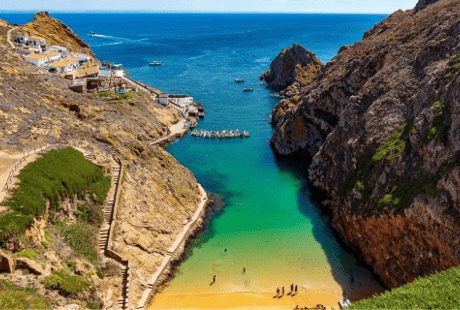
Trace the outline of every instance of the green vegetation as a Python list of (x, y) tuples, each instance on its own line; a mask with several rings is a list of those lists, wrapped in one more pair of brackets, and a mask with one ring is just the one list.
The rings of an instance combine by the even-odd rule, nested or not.
[[(107, 101), (113, 103), (115, 102), (119, 104), (123, 104), (126, 100), (129, 103), (132, 98), (133, 100), (133, 93), (131, 90), (127, 90), (125, 94), (118, 94), (113, 92), (103, 91), (97, 92), (96, 95), (99, 98), (104, 98), (106, 102)], [(142, 96), (138, 91), (136, 95)]]
[(88, 199), (97, 204), (103, 204), (110, 186), (110, 177), (104, 176), (101, 169), (84, 158), (81, 152), (69, 147), (64, 149), (50, 151), (43, 155), (37, 160), (27, 165), (19, 174), (19, 186), (11, 190), (11, 197), (3, 203), (10, 207), (11, 211), (0, 218), (0, 245), (4, 245), (5, 240), (12, 236), (18, 236), (23, 234), (27, 226), (33, 222), (34, 217), (44, 216), (46, 209), (46, 201), (50, 202), (49, 214), (52, 221), (54, 214), (60, 206), (61, 198), (69, 198), (73, 199), (75, 195), (80, 199)]
[(60, 227), (60, 234), (64, 237), (64, 241), (71, 247), (75, 255), (83, 257), (92, 263), (92, 264), (97, 265), (96, 238), (97, 233), (97, 229), (95, 226), (85, 222), (78, 222), (69, 226), (64, 226)]
[(372, 161), (375, 162), (379, 161), (385, 158), (386, 160), (390, 161), (402, 155), (404, 151), (406, 151), (409, 145), (409, 141), (406, 138), (409, 132), (410, 127), (412, 123), (412, 121), (404, 124), (401, 129), (394, 132), (390, 138), (382, 145), (379, 148), (372, 158)]
[(446, 111), (447, 113), (448, 108), (444, 105), (443, 100), (434, 103), (433, 105), (436, 109), (436, 113), (432, 123), (432, 125), (425, 133), (425, 134), (423, 138), (423, 142), (427, 141), (431, 141), (437, 135), (441, 132), (442, 133), (441, 137), (445, 140), (446, 140), (444, 136), (448, 133), (447, 132), (449, 128), (447, 125), (443, 124), (445, 117)]
[(8, 280), (3, 280), (3, 278), (0, 282), (0, 309), (52, 309), (51, 301), (49, 298), (43, 297), (38, 295), (36, 288), (24, 288), (16, 286), (14, 283)]
[(38, 255), (36, 251), (32, 249), (25, 249), (17, 253), (17, 255), (23, 257), (27, 257), (25, 258), (31, 259), (33, 260), (38, 258)]
[(1, 43), (6, 44), (8, 43), (6, 39), (5, 38), (1, 38), (0, 41)]
[[(407, 137), (413, 121), (404, 124), (401, 129), (394, 132), (390, 138), (378, 148), (375, 153), (371, 151), (363, 154), (357, 158), (357, 168), (348, 174), (346, 178), (340, 185), (340, 194), (342, 199), (356, 186), (361, 193), (361, 198), (352, 202), (352, 210), (355, 211), (360, 205), (368, 200), (373, 190), (369, 185), (369, 181), (372, 175), (378, 175), (382, 173), (383, 169), (379, 163), (383, 160), (390, 161), (400, 157), (405, 153), (410, 151), (411, 146)], [(437, 189), (436, 185), (440, 179), (454, 167), (460, 164), (460, 154), (450, 160), (446, 160), (433, 175), (429, 175), (426, 171), (420, 170), (418, 174), (415, 178), (407, 178), (393, 174), (387, 174), (387, 185), (380, 186), (377, 191), (382, 195), (368, 211), (368, 214), (385, 208), (389, 208), (397, 213), (402, 213), (407, 206), (411, 203), (414, 197), (423, 192), (433, 197), (440, 194), (441, 190)], [(441, 128), (446, 108), (441, 101), (434, 103), (439, 112), (432, 123), (434, 128)], [(436, 133), (440, 130), (436, 129)]]
[(48, 276), (41, 280), (41, 283), (45, 285), (45, 287), (50, 288), (57, 289), (62, 295), (71, 297), (77, 293), (82, 291), (88, 288), (94, 289), (94, 287), (90, 280), (89, 280), (84, 276), (71, 275), (66, 269), (61, 268), (57, 270), (52, 271), (52, 274)]
[(421, 277), (411, 283), (373, 297), (352, 304), (348, 309), (457, 309), (460, 303), (460, 296), (459, 292), (460, 280), (460, 267), (456, 267), (427, 277)]
[(450, 62), (450, 64), (445, 75), (446, 78), (450, 81), (455, 73), (456, 71), (460, 69), (460, 55), (459, 53), (451, 64)]

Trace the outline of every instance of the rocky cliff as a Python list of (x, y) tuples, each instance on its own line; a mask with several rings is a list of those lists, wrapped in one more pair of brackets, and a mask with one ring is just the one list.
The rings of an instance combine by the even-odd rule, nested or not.
[(296, 88), (310, 83), (316, 76), (324, 65), (316, 56), (315, 54), (307, 50), (298, 44), (294, 44), (293, 46), (282, 50), (273, 61), (270, 66), (270, 70), (261, 75), (260, 79), (267, 83), (267, 88), (277, 91), (281, 91), (292, 85), (294, 82)]
[[(149, 278), (181, 230), (184, 222), (196, 208), (199, 200), (197, 183), (192, 173), (161, 148), (148, 144), (170, 133), (167, 126), (179, 120), (179, 112), (173, 108), (167, 108), (155, 103), (149, 95), (139, 90), (124, 96), (104, 93), (75, 93), (69, 89), (70, 82), (57, 74), (53, 74), (25, 62), (6, 44), (0, 42), (0, 153), (24, 152), (46, 143), (53, 145), (71, 145), (91, 154), (94, 162), (108, 169), (116, 164), (116, 159), (123, 160), (126, 170), (123, 179), (113, 246), (126, 259), (131, 263), (131, 280), (129, 307), (137, 306), (138, 298), (145, 287), (145, 279)], [(71, 47), (89, 53), (88, 46), (62, 23), (43, 14), (37, 14), (34, 21), (18, 28), (32, 28), (41, 36), (52, 39), (51, 43)], [(97, 283), (97, 293), (105, 308), (114, 308), (121, 293), (121, 280), (118, 274), (107, 268), (103, 279)], [(5, 33), (14, 26), (2, 22), (0, 26), (0, 33)], [(60, 264), (59, 252), (55, 252), (52, 256), (59, 258), (49, 260), (49, 264)], [(23, 277), (12, 273), (10, 277)], [(59, 300), (60, 304), (65, 304), (65, 300)]]
[(363, 40), (351, 46), (342, 47), (337, 55), (322, 70), (316, 79), (298, 92), (298, 100), (278, 120), (271, 143), (278, 154), (300, 153), (312, 158), (308, 179), (316, 186), (326, 191), (330, 198), (323, 203), (331, 209), (333, 225), (342, 239), (356, 251), (373, 269), (386, 285), (392, 288), (411, 281), (417, 276), (435, 272), (460, 264), (460, 186), (460, 154), (458, 132), (460, 128), (459, 74), (460, 66), (460, 2), (453, 0), (426, 1), (421, 0), (413, 10), (395, 12), (364, 34)]
[(48, 46), (55, 45), (66, 47), (74, 52), (78, 52), (88, 54), (94, 58), (95, 60), (96, 58), (89, 45), (85, 42), (69, 27), (59, 20), (49, 16), (48, 12), (38, 12), (33, 17), (33, 21), (17, 27), (12, 32), (12, 34), (25, 34), (37, 36), (45, 38)]

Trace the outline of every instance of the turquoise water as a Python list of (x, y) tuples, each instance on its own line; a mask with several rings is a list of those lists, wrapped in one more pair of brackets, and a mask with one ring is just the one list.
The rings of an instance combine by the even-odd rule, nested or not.
[[(341, 290), (352, 291), (358, 287), (355, 280), (367, 272), (358, 266), (354, 257), (342, 249), (333, 235), (326, 216), (311, 202), (311, 192), (303, 175), (305, 164), (276, 159), (268, 143), (273, 131), (267, 117), (277, 101), (258, 79), (281, 49), (296, 42), (313, 51), (324, 62), (330, 60), (341, 46), (361, 39), (363, 32), (385, 17), (381, 15), (211, 14), (55, 14), (90, 44), (99, 59), (124, 64), (132, 77), (167, 92), (187, 93), (205, 105), (206, 118), (199, 122), (198, 129), (218, 130), (233, 129), (248, 130), (252, 136), (247, 139), (222, 140), (197, 139), (188, 135), (167, 148), (180, 162), (191, 170), (206, 190), (222, 195), (225, 206), (212, 220), (189, 251), (189, 257), (180, 265), (178, 273), (163, 294), (199, 293), (205, 290), (210, 293), (235, 292), (273, 292), (276, 287), (297, 283), (305, 291), (319, 289), (341, 295)], [(32, 18), (27, 14), (7, 14), (0, 17), (12, 22), (22, 23)], [(148, 63), (153, 60), (163, 61), (162, 67), (149, 67)], [(90, 37), (86, 35), (90, 31), (101, 33), (103, 37)], [(241, 87), (253, 87), (255, 92), (243, 93)], [(239, 85), (232, 80), (242, 76), (246, 81)], [(367, 288), (373, 289), (379, 286), (370, 279)], [(208, 285), (214, 274), (218, 280), (215, 285)], [(248, 273), (242, 275), (244, 266)]]

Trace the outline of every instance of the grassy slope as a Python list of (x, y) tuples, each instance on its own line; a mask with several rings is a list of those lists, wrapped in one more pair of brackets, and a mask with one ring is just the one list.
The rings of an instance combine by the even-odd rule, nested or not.
[(430, 276), (420, 278), (413, 282), (371, 298), (354, 303), (349, 309), (441, 309), (460, 309), (460, 267), (454, 267)]
[(83, 154), (70, 147), (63, 149), (50, 151), (43, 155), (39, 159), (23, 168), (18, 177), (20, 181), (18, 187), (12, 190), (12, 196), (4, 204), (11, 207), (11, 211), (0, 218), (0, 244), (10, 237), (22, 235), (28, 225), (32, 223), (33, 219), (44, 215), (46, 211), (46, 201), (50, 202), (49, 214), (52, 221), (54, 214), (59, 207), (62, 198), (73, 198), (76, 194), (79, 199), (83, 199), (88, 196), (90, 200), (96, 204), (103, 204), (110, 186), (110, 177), (104, 176), (102, 170), (84, 158)]

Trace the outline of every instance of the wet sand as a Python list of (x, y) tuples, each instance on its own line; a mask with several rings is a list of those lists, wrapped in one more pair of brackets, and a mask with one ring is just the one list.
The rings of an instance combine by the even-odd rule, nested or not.
[(275, 294), (265, 293), (246, 293), (242, 292), (238, 293), (208, 294), (179, 294), (175, 295), (163, 294), (157, 295), (149, 309), (167, 309), (171, 310), (188, 309), (230, 309), (253, 310), (271, 309), (276, 310), (283, 310), (294, 309), (297, 305), (300, 307), (314, 307), (318, 304), (322, 304), (328, 308), (334, 307), (338, 308), (337, 302), (342, 297), (332, 293), (311, 290), (307, 293), (300, 293), (293, 297), (289, 296), (285, 296), (281, 298), (274, 298)]

